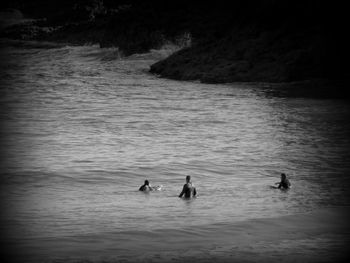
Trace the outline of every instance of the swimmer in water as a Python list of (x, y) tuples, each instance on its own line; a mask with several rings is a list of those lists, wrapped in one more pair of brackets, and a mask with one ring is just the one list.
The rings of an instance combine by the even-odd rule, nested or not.
[(278, 184), (278, 187), (276, 188), (283, 189), (288, 189), (292, 186), (291, 185), (289, 181), (286, 176), (286, 174), (282, 173), (281, 176), (281, 181), (275, 184)]
[(139, 191), (151, 191), (154, 189), (149, 185), (149, 181), (147, 180), (145, 180), (144, 185), (142, 185), (139, 189)]
[(180, 197), (182, 197), (184, 195), (185, 198), (188, 198), (195, 197), (197, 193), (195, 188), (191, 181), (191, 177), (190, 176), (186, 176), (186, 184), (184, 184), (183, 189), (179, 196)]

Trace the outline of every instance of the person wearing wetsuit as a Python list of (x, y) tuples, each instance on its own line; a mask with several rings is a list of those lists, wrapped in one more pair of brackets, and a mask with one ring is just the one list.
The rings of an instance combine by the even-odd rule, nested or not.
[(145, 180), (144, 185), (142, 185), (139, 189), (139, 191), (151, 191), (153, 190), (151, 186), (149, 185), (149, 181), (147, 180)]
[(277, 188), (282, 189), (280, 188), (284, 189), (288, 189), (292, 186), (291, 185), (289, 181), (286, 176), (286, 174), (282, 173), (281, 176), (281, 182), (277, 183), (278, 184), (279, 184)]
[(188, 198), (195, 197), (197, 193), (195, 188), (191, 181), (191, 177), (190, 176), (186, 176), (186, 184), (184, 184), (183, 189), (179, 196), (180, 197), (185, 196), (183, 197)]

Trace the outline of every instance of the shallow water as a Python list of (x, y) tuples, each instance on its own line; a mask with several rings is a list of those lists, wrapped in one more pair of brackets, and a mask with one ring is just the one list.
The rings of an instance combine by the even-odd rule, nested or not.
[[(170, 232), (173, 238), (169, 247), (183, 249), (181, 243), (189, 230), (195, 238), (194, 242), (200, 243), (203, 229), (208, 231), (218, 224), (223, 227), (258, 218), (272, 218), (303, 213), (327, 207), (349, 205), (349, 188), (350, 155), (348, 151), (350, 144), (349, 104), (342, 100), (283, 97), (272, 97), (267, 84), (250, 84), (211, 85), (192, 82), (184, 82), (161, 79), (148, 73), (149, 65), (166, 54), (167, 50), (153, 51), (149, 54), (120, 58), (116, 49), (102, 49), (92, 46), (79, 47), (30, 44), (2, 46), (0, 63), (1, 69), (1, 138), (2, 158), (1, 167), (2, 187), (1, 192), (2, 208), (1, 227), (10, 248), (22, 252), (17, 254), (29, 261), (77, 260), (84, 259), (93, 261), (105, 258), (132, 260), (138, 249), (144, 245), (156, 252), (161, 242), (166, 243)], [(191, 175), (198, 192), (198, 198), (191, 200), (177, 199), (186, 175)], [(293, 188), (287, 192), (269, 188), (279, 180), (280, 172), (288, 173)], [(163, 191), (146, 194), (136, 191), (146, 178), (154, 185), (163, 185)], [(164, 233), (156, 242), (150, 237)], [(148, 254), (139, 250), (139, 256)]]

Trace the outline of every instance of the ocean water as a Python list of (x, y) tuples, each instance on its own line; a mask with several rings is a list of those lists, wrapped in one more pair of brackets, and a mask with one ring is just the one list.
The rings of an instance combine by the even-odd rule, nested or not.
[[(347, 101), (270, 95), (275, 86), (262, 83), (213, 85), (162, 79), (148, 73), (149, 65), (167, 55), (168, 50), (154, 50), (150, 53), (121, 58), (116, 48), (102, 49), (95, 46), (66, 46), (51, 44), (13, 42), (1, 45), (0, 115), (1, 129), (1, 223), (3, 255), (22, 262), (118, 262), (184, 260), (183, 256), (212, 261), (225, 254), (221, 248), (226, 246), (236, 247), (236, 259), (248, 258), (253, 261), (257, 253), (268, 255), (267, 261), (277, 261), (282, 255), (271, 252), (271, 246), (261, 248), (258, 238), (248, 239), (246, 232), (252, 229), (266, 238), (265, 229), (284, 231), (286, 225), (276, 224), (275, 219), (286, 219), (296, 232), (307, 221), (310, 227), (319, 220), (318, 214), (311, 216), (313, 212), (336, 207), (344, 208), (349, 206), (350, 136), (350, 107)], [(347, 239), (330, 231), (328, 236), (318, 236), (309, 241), (310, 235), (296, 238), (286, 237), (282, 243), (274, 238), (274, 251), (293, 247), (295, 251), (303, 247), (306, 257), (320, 259), (321, 255), (314, 250), (334, 251), (334, 246), (341, 248)], [(178, 198), (186, 175), (191, 175), (198, 192), (197, 199), (185, 200)], [(293, 186), (288, 192), (270, 188), (278, 181), (281, 172), (286, 173)], [(137, 190), (146, 178), (153, 185), (162, 185), (162, 190), (145, 194)], [(252, 245), (239, 250), (242, 239)], [(310, 218), (298, 221), (301, 215), (310, 214)], [(337, 218), (334, 213), (328, 216), (330, 223)]]

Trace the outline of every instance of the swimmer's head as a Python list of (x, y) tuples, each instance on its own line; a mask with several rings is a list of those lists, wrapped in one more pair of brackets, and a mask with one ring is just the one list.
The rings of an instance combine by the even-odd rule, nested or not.
[(286, 174), (285, 173), (281, 173), (281, 178), (282, 180), (286, 179)]
[(186, 182), (190, 182), (191, 180), (191, 176), (187, 175), (186, 178)]
[(144, 184), (147, 185), (149, 185), (149, 181), (147, 180), (145, 180)]

